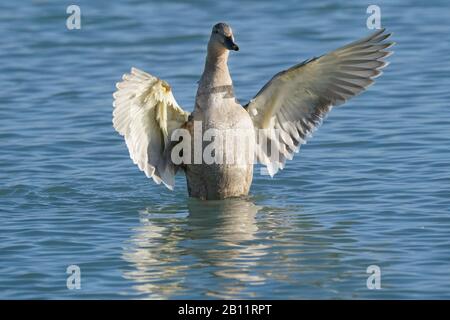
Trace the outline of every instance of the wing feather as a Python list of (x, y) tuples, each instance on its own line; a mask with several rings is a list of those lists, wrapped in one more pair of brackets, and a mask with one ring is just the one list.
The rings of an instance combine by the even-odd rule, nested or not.
[(117, 132), (123, 136), (134, 164), (149, 177), (159, 184), (164, 183), (169, 189), (173, 189), (176, 170), (169, 157), (170, 136), (174, 130), (181, 127), (187, 120), (189, 113), (183, 111), (174, 98), (170, 87), (166, 82), (136, 68), (132, 68), (130, 74), (123, 74), (122, 81), (116, 84), (117, 90), (114, 95), (113, 125)]
[(292, 159), (293, 153), (298, 152), (299, 148), (321, 123), (333, 106), (337, 106), (362, 92), (374, 83), (374, 79), (383, 73), (381, 69), (389, 64), (383, 60), (393, 53), (386, 50), (395, 43), (385, 41), (391, 34), (382, 29), (366, 37), (351, 43), (320, 57), (307, 60), (275, 75), (246, 106), (256, 129), (278, 129), (278, 135), (275, 139), (269, 134), (262, 135), (272, 148), (261, 148), (261, 143), (267, 143), (259, 140), (257, 155), (258, 162), (266, 165), (271, 176), (284, 167), (285, 159)]

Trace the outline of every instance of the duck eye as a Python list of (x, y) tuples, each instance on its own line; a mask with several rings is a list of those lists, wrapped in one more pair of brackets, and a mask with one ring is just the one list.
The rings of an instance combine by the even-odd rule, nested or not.
[(214, 29), (214, 33), (216, 33), (216, 34), (220, 32), (216, 29), (215, 31)]

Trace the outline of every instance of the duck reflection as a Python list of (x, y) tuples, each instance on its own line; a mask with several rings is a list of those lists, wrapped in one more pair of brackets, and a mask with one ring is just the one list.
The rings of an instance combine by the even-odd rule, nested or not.
[(201, 201), (190, 198), (187, 203), (165, 208), (148, 208), (140, 214), (141, 225), (137, 228), (123, 254), (123, 258), (132, 265), (132, 270), (124, 271), (124, 277), (135, 282), (135, 289), (154, 299), (172, 298), (187, 292), (194, 293), (196, 288), (203, 292), (207, 282), (195, 283), (191, 280), (196, 278), (193, 274), (197, 272), (206, 272), (210, 274), (207, 278), (214, 282), (217, 291), (218, 277), (222, 279), (223, 286), (219, 292), (207, 291), (209, 296), (232, 297), (245, 288), (249, 281), (253, 284), (264, 283), (264, 276), (252, 274), (252, 267), (256, 265), (261, 257), (267, 254), (267, 246), (259, 242), (257, 238), (258, 229), (256, 215), (261, 208), (248, 199), (230, 199), (218, 201)]

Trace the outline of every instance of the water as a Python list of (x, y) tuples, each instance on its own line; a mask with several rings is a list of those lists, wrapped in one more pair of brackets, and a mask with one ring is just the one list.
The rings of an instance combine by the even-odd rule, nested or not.
[[(300, 153), (273, 179), (256, 174), (249, 198), (206, 203), (187, 198), (184, 177), (179, 176), (173, 193), (147, 179), (132, 163), (123, 141), (111, 126), (113, 84), (133, 65), (168, 80), (178, 101), (186, 110), (192, 110), (196, 85), (203, 66), (206, 44), (212, 24), (225, 20), (233, 26), (241, 51), (231, 54), (230, 66), (237, 94), (243, 103), (252, 97), (273, 74), (296, 63), (366, 35), (367, 4), (359, 2), (340, 4), (330, 1), (277, 1), (270, 4), (257, 1), (120, 1), (77, 1), (82, 13), (82, 30), (66, 30), (66, 2), (40, 0), (19, 5), (4, 1), (0, 4), (0, 86), (0, 298), (66, 299), (119, 298), (287, 298), (450, 298), (450, 193), (449, 40), (450, 29), (448, 1), (378, 1), (382, 11), (382, 24), (395, 33), (396, 51), (386, 72), (370, 90), (333, 112)], [(74, 264), (81, 268), (81, 290), (66, 289), (66, 268)], [(381, 269), (381, 290), (367, 290), (367, 266), (378, 265)]]

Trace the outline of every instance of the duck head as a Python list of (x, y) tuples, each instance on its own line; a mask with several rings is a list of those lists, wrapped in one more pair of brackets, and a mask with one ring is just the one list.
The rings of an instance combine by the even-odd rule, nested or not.
[(225, 49), (235, 51), (239, 51), (239, 46), (235, 43), (233, 33), (231, 28), (228, 24), (224, 23), (217, 23), (212, 30), (211, 37), (208, 45), (215, 47), (215, 49)]

